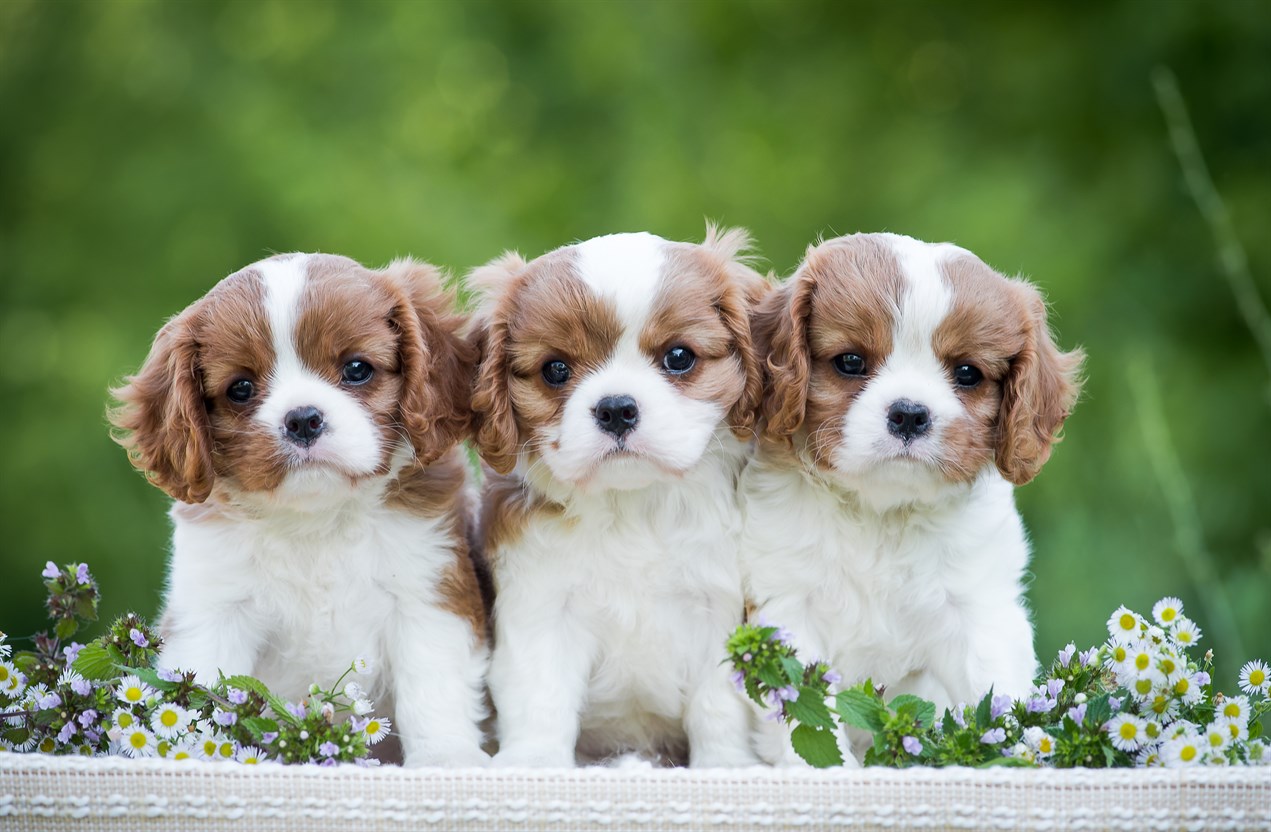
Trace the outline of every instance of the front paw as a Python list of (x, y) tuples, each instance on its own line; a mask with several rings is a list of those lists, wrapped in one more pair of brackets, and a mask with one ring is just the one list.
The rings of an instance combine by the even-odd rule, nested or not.
[(411, 768), (436, 767), (463, 768), (489, 767), (492, 759), (479, 747), (467, 745), (456, 745), (447, 747), (432, 746), (406, 753), (404, 767)]

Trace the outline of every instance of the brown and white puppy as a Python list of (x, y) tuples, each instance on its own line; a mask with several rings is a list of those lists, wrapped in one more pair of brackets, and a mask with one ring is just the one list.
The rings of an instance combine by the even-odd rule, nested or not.
[(482, 534), (496, 584), (495, 639), (489, 682), (498, 715), (500, 750), (495, 762), (505, 765), (565, 766), (624, 755), (703, 766), (752, 764), (745, 701), (733, 690), (721, 661), (724, 642), (744, 613), (735, 541), (740, 523), (734, 485), (747, 454), (762, 381), (747, 322), (750, 304), (768, 285), (737, 259), (747, 240), (745, 233), (710, 230), (703, 245), (671, 242), (649, 234), (616, 234), (561, 248), (529, 262), (512, 253), (474, 273), (473, 282), (484, 295), (481, 309), (483, 350), (473, 403), (478, 416), (477, 442), (486, 461), (505, 476), (491, 476), (484, 496)]
[(481, 764), (483, 680), (488, 654), (485, 617), (466, 534), (471, 508), (464, 463), (456, 446), (472, 424), (469, 403), (475, 352), (458, 334), (461, 325), (433, 267), (405, 259), (374, 271), (342, 256), (289, 254), (268, 258), (232, 274), (162, 328), (142, 369), (114, 393), (120, 403), (111, 418), (134, 464), (177, 501), (171, 510), (174, 538), (163, 620), (163, 667), (193, 671), (205, 683), (219, 673), (256, 675), (281, 696), (301, 700), (314, 680), (330, 684), (359, 656), (373, 668), (366, 691), (395, 717), (408, 764)]
[[(766, 621), (788, 629), (804, 660), (827, 660), (852, 684), (869, 677), (893, 695), (913, 692), (944, 706), (977, 699), (990, 689), (1019, 697), (1028, 691), (1036, 668), (1032, 629), (1021, 585), (1030, 550), (1011, 487), (1031, 481), (1048, 458), (1055, 437), (1078, 396), (1081, 351), (1062, 353), (1051, 338), (1042, 297), (1030, 283), (1001, 276), (965, 249), (888, 234), (859, 234), (836, 238), (811, 248), (794, 276), (767, 299), (757, 315), (756, 333), (765, 345), (768, 384), (763, 405), (763, 439), (740, 484), (746, 520), (742, 546), (749, 593)], [(780, 732), (770, 728), (764, 757), (775, 762), (794, 759)]]

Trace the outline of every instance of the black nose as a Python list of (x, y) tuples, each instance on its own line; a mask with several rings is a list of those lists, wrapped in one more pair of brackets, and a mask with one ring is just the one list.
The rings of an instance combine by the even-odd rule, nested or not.
[(596, 421), (602, 430), (619, 438), (637, 426), (639, 418), (639, 410), (636, 402), (631, 396), (607, 396), (599, 401), (594, 410), (594, 414)]
[(887, 416), (889, 431), (907, 442), (926, 433), (930, 429), (931, 421), (928, 407), (909, 400), (899, 400), (892, 403)]
[(311, 406), (307, 406), (294, 409), (287, 413), (284, 419), (284, 425), (287, 437), (293, 442), (304, 447), (311, 445), (323, 431), (325, 426), (322, 412)]

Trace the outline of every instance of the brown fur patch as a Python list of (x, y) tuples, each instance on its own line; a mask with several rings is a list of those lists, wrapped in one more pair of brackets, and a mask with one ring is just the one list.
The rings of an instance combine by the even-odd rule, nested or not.
[(478, 536), (482, 550), (488, 559), (493, 574), (497, 577), (498, 572), (497, 563), (498, 553), (505, 544), (518, 538), (523, 533), (531, 518), (537, 513), (546, 513), (558, 516), (563, 515), (563, 508), (533, 493), (525, 482), (518, 477), (503, 475), (488, 470), (482, 494)]
[[(809, 248), (803, 264), (790, 281), (762, 302), (756, 314), (756, 329), (765, 352), (768, 390), (763, 407), (765, 438), (792, 443), (797, 435), (805, 437), (818, 464), (827, 464), (839, 437), (830, 427), (838, 423), (869, 377), (869, 373), (883, 362), (891, 350), (891, 339), (904, 279), (899, 263), (889, 246), (875, 235), (849, 235)], [(846, 378), (835, 369), (831, 360), (842, 353), (855, 353), (865, 357), (867, 372), (862, 378)]]

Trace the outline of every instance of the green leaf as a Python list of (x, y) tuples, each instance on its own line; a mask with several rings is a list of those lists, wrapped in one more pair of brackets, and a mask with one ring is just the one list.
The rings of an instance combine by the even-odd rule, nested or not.
[(980, 701), (976, 709), (975, 716), (977, 727), (987, 729), (991, 724), (993, 690), (991, 688)]
[(114, 657), (100, 641), (95, 641), (86, 645), (80, 650), (72, 667), (88, 680), (103, 681), (116, 678), (120, 675)]
[(1250, 722), (1249, 729), (1249, 739), (1257, 739), (1261, 737), (1263, 732), (1263, 726), (1261, 720)]
[(58, 639), (65, 640), (75, 633), (79, 627), (78, 622), (73, 618), (62, 618), (57, 621), (54, 628), (54, 632)]
[(804, 667), (799, 661), (791, 657), (783, 656), (780, 659), (782, 668), (787, 678), (787, 684), (794, 685), (798, 685), (802, 683), (804, 675)]
[(884, 729), (887, 716), (886, 708), (876, 696), (871, 696), (859, 687), (854, 687), (836, 694), (836, 709), (843, 721), (854, 727), (876, 732)]
[(1090, 699), (1087, 704), (1086, 717), (1086, 722), (1092, 725), (1101, 726), (1110, 719), (1112, 715), (1111, 708), (1109, 701), (1110, 694), (1104, 693)]
[(76, 602), (75, 609), (75, 613), (78, 617), (88, 621), (97, 621), (97, 604), (96, 599), (89, 597), (80, 597)]
[(178, 687), (177, 683), (169, 682), (162, 679), (158, 675), (153, 669), (144, 667), (130, 667), (126, 665), (116, 665), (122, 673), (135, 675), (143, 682), (153, 688), (163, 691), (170, 691), (174, 690)]
[(824, 696), (821, 692), (811, 687), (804, 686), (799, 688), (799, 697), (787, 704), (787, 712), (802, 724), (825, 728), (833, 730), (835, 725), (828, 707), (825, 703)]
[(998, 757), (978, 764), (976, 768), (1007, 767), (1036, 767), (1035, 763), (1030, 762), (1025, 759), (1016, 757)]
[(278, 723), (274, 720), (262, 717), (246, 717), (241, 720), (240, 724), (250, 732), (254, 739), (258, 740), (262, 740), (265, 733), (276, 733), (279, 729)]
[(799, 725), (792, 730), (791, 739), (793, 748), (798, 755), (812, 766), (819, 768), (825, 768), (843, 764), (843, 758), (837, 744), (835, 731), (827, 729), (819, 729), (806, 725)]
[(771, 688), (775, 689), (784, 687), (789, 683), (786, 679), (782, 671), (770, 665), (766, 665), (755, 669), (755, 674), (761, 682)]
[(902, 708), (912, 712), (912, 716), (923, 730), (931, 727), (935, 720), (936, 709), (934, 703), (910, 694), (900, 694), (891, 701), (890, 706), (893, 710), (900, 712)]
[(299, 725), (300, 721), (288, 712), (282, 699), (273, 694), (264, 683), (252, 677), (244, 675), (238, 675), (222, 679), (223, 683), (227, 686), (257, 693), (268, 703), (275, 716), (288, 722), (293, 725)]

